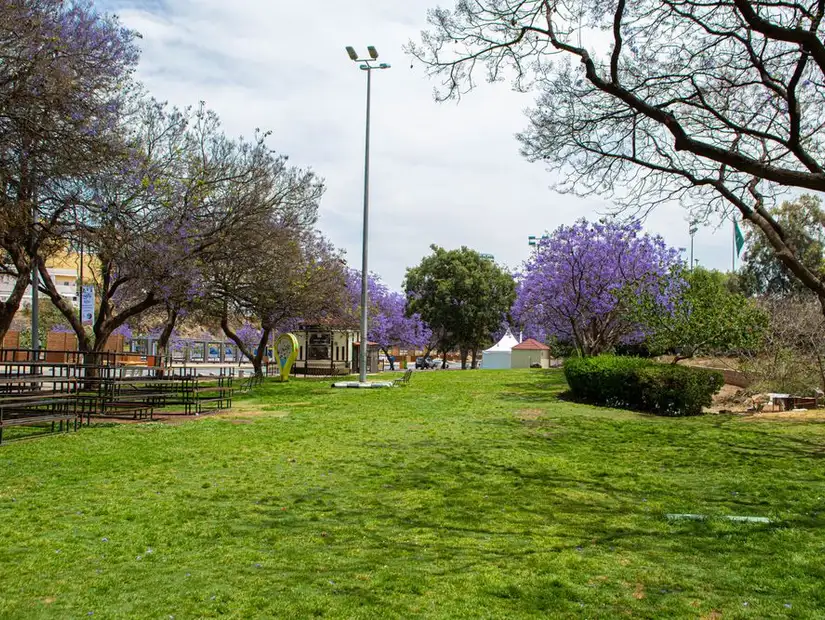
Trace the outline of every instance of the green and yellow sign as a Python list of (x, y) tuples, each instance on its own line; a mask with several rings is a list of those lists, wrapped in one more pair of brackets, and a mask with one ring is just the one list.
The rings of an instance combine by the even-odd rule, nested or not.
[(292, 333), (288, 333), (280, 335), (276, 342), (276, 353), (279, 364), (281, 380), (285, 382), (289, 380), (291, 369), (298, 356), (299, 346), (297, 339)]

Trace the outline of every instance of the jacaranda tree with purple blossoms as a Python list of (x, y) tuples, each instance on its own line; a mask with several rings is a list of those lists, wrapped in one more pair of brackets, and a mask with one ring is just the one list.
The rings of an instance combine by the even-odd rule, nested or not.
[[(368, 277), (368, 341), (377, 343), (379, 347), (389, 359), (391, 371), (395, 369), (394, 359), (390, 352), (393, 347), (418, 349), (426, 346), (431, 336), (430, 329), (417, 313), (407, 314), (407, 298), (402, 293), (390, 290), (377, 275), (370, 273)], [(349, 304), (347, 318), (356, 324), (360, 315), (361, 271), (350, 270), (347, 275), (347, 288)]]
[(83, 194), (82, 180), (100, 171), (121, 150), (115, 132), (129, 89), (130, 77), (138, 58), (134, 33), (122, 27), (116, 18), (98, 13), (89, 2), (52, 0), (18, 0), (0, 3), (0, 188), (0, 271), (16, 280), (9, 299), (0, 303), (0, 338), (5, 333), (28, 285), (31, 271), (40, 268), (48, 255), (63, 248), (73, 235), (76, 207)]
[[(263, 357), (271, 335), (280, 331), (290, 331), (299, 320), (311, 322), (335, 312), (344, 302), (344, 266), (339, 252), (314, 229), (297, 229), (280, 222), (268, 222), (231, 239), (224, 249), (225, 255), (216, 259), (207, 267), (208, 283), (206, 294), (201, 301), (201, 311), (205, 314), (218, 317), (223, 331), (252, 363), (256, 374), (263, 374)], [(259, 338), (251, 347), (250, 339), (253, 335)], [(254, 332), (244, 327), (250, 324), (254, 326)]]
[(632, 315), (628, 300), (636, 296), (652, 297), (659, 308), (667, 309), (680, 289), (680, 280), (668, 277), (679, 262), (679, 250), (668, 248), (661, 237), (644, 234), (639, 223), (621, 223), (617, 221), (589, 222), (581, 220), (571, 226), (562, 226), (541, 241), (524, 268), (513, 313), (519, 323), (541, 327), (561, 341), (572, 343), (583, 356), (598, 355), (620, 343), (641, 339), (644, 335), (644, 328)]

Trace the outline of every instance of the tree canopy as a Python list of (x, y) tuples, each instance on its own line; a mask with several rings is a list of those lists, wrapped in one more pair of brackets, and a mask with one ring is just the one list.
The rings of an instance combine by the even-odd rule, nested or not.
[(680, 280), (667, 277), (678, 263), (679, 251), (667, 247), (661, 238), (642, 233), (639, 222), (624, 224), (614, 221), (592, 223), (582, 220), (571, 226), (562, 226), (541, 240), (525, 266), (519, 284), (519, 293), (513, 311), (516, 322), (531, 332), (545, 331), (560, 341), (573, 344), (582, 355), (597, 355), (620, 343), (641, 339), (643, 335), (640, 324), (629, 311), (629, 299), (648, 295), (660, 307), (669, 307), (680, 286)]
[[(370, 273), (368, 277), (368, 341), (377, 343), (380, 349), (389, 357), (391, 347), (412, 348), (424, 348), (431, 337), (431, 331), (418, 313), (407, 313), (407, 299), (403, 294), (388, 288), (377, 275)], [(361, 272), (357, 270), (349, 270), (346, 283), (348, 300), (347, 317), (353, 324), (357, 323), (360, 315), (361, 293)], [(394, 360), (390, 358), (390, 367), (394, 370)]]
[(492, 261), (484, 258), (477, 252), (466, 247), (455, 250), (447, 250), (436, 245), (431, 245), (432, 253), (422, 259), (419, 265), (407, 270), (404, 285), (408, 301), (408, 311), (419, 314), (430, 327), (438, 341), (438, 348), (445, 351), (458, 346), (462, 353), (462, 366), (466, 366), (467, 355), (471, 354), (474, 359), (479, 349), (490, 342), (491, 335), (498, 329), (507, 315), (515, 298), (515, 284), (512, 276)]
[[(771, 214), (782, 227), (786, 234), (787, 243), (793, 247), (799, 258), (812, 273), (825, 274), (825, 215), (818, 197), (806, 194), (792, 201), (785, 201), (779, 206), (771, 209)], [(748, 247), (744, 257), (746, 262), (739, 272), (738, 285), (744, 293), (751, 295), (785, 296), (810, 294), (809, 290), (797, 279), (778, 258), (774, 249), (757, 230), (750, 226), (745, 233)]]
[(715, 354), (747, 349), (755, 350), (760, 346), (768, 324), (768, 316), (754, 301), (728, 289), (725, 274), (701, 268), (686, 271), (678, 264), (662, 283), (661, 288), (671, 286), (670, 281), (684, 279), (685, 284), (672, 295), (666, 305), (662, 305), (651, 295), (637, 295), (630, 305), (631, 314), (644, 327), (649, 348), (655, 351), (675, 353), (674, 363), (701, 353)]
[[(61, 313), (77, 336), (79, 350), (92, 354), (104, 349), (110, 336), (145, 318), (158, 329), (161, 356), (183, 315), (222, 324), (227, 335), (243, 346), (258, 372), (268, 334), (288, 321), (333, 310), (344, 296), (342, 256), (315, 229), (324, 183), (311, 169), (289, 166), (287, 156), (275, 152), (268, 144), (271, 133), (255, 129), (250, 137), (228, 138), (217, 115), (204, 105), (179, 108), (154, 100), (132, 76), (138, 60), (136, 33), (122, 27), (117, 18), (98, 12), (90, 1), (22, 0), (0, 6), (0, 273), (15, 280), (12, 294), (0, 304), (0, 339), (5, 334), (31, 280)], [(46, 263), (57, 251), (73, 253), (81, 247), (88, 257), (84, 284), (93, 282), (96, 298), (93, 326), (84, 326), (65, 287), (57, 286)], [(257, 353), (234, 331), (245, 324), (261, 331)]]
[(677, 200), (706, 217), (727, 216), (732, 209), (758, 229), (789, 271), (825, 305), (825, 278), (810, 268), (787, 239), (786, 231), (769, 209), (788, 187), (825, 191), (825, 141), (820, 137), (825, 116), (825, 4), (818, 0), (782, 3), (771, 0), (645, 0), (604, 4), (601, 0), (460, 0), (454, 10), (436, 9), (429, 12), (430, 29), (407, 48), (441, 80), (440, 98), (457, 98), (471, 90), (480, 75), (493, 82), (510, 78), (517, 88), (539, 92), (525, 132), (520, 137), (525, 156), (545, 163), (562, 177), (557, 189), (580, 194), (600, 194), (637, 209), (649, 209), (665, 201)]
[(0, 190), (0, 263), (4, 272), (16, 280), (10, 296), (0, 304), (0, 338), (6, 332), (43, 254), (56, 251), (76, 222), (74, 207), (83, 199), (83, 181), (100, 170), (121, 151), (115, 130), (129, 95), (130, 78), (138, 59), (134, 32), (122, 27), (116, 18), (98, 14), (90, 4), (57, 0), (25, 0), (0, 4)]

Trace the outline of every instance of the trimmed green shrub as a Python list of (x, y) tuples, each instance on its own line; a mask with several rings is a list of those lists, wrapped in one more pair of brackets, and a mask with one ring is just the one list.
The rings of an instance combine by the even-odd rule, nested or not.
[(569, 358), (565, 361), (564, 368), (566, 378), (572, 392), (577, 398), (598, 404), (622, 408), (638, 408), (638, 392), (635, 378), (637, 370), (650, 365), (649, 361), (640, 358), (604, 355), (596, 357)]
[(576, 398), (599, 405), (643, 411), (666, 416), (701, 415), (703, 407), (711, 406), (713, 395), (720, 390), (724, 382), (721, 372), (697, 368), (662, 364), (639, 358), (603, 355), (591, 358), (569, 358), (564, 365), (565, 374), (572, 393)]

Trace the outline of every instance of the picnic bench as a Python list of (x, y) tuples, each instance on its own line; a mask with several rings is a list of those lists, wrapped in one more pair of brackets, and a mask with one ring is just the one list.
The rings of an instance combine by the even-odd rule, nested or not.
[(184, 407), (184, 414), (189, 415), (199, 415), (206, 412), (230, 408), (233, 392), (232, 375), (221, 375), (215, 378), (209, 377), (203, 382), (202, 377), (194, 376), (182, 386), (182, 400)]
[(254, 373), (244, 380), (241, 385), (241, 392), (246, 393), (253, 389), (262, 385), (263, 381), (263, 375), (259, 375), (256, 373)]
[[(77, 404), (74, 388), (74, 381), (65, 377), (45, 377), (34, 375), (16, 375), (11, 382), (10, 377), (2, 377), (4, 386), (20, 388), (13, 392), (0, 395), (0, 444), (4, 437), (4, 430), (13, 427), (47, 425), (54, 433), (56, 424), (59, 431), (68, 431), (73, 424), (75, 431), (78, 425)], [(52, 383), (52, 389), (44, 390), (42, 385)]]
[(412, 369), (407, 369), (402, 377), (398, 378), (393, 381), (393, 387), (400, 386), (407, 386), (413, 373)]
[[(82, 405), (88, 422), (91, 415), (119, 417), (128, 416), (137, 419), (147, 417), (154, 420), (155, 414), (176, 415), (199, 415), (208, 411), (230, 408), (232, 400), (234, 369), (224, 369), (217, 375), (202, 376), (187, 367), (163, 368), (148, 366), (144, 367), (125, 367), (111, 368), (97, 379), (100, 384), (94, 396), (85, 396), (89, 400)], [(181, 405), (182, 410), (173, 408)]]

